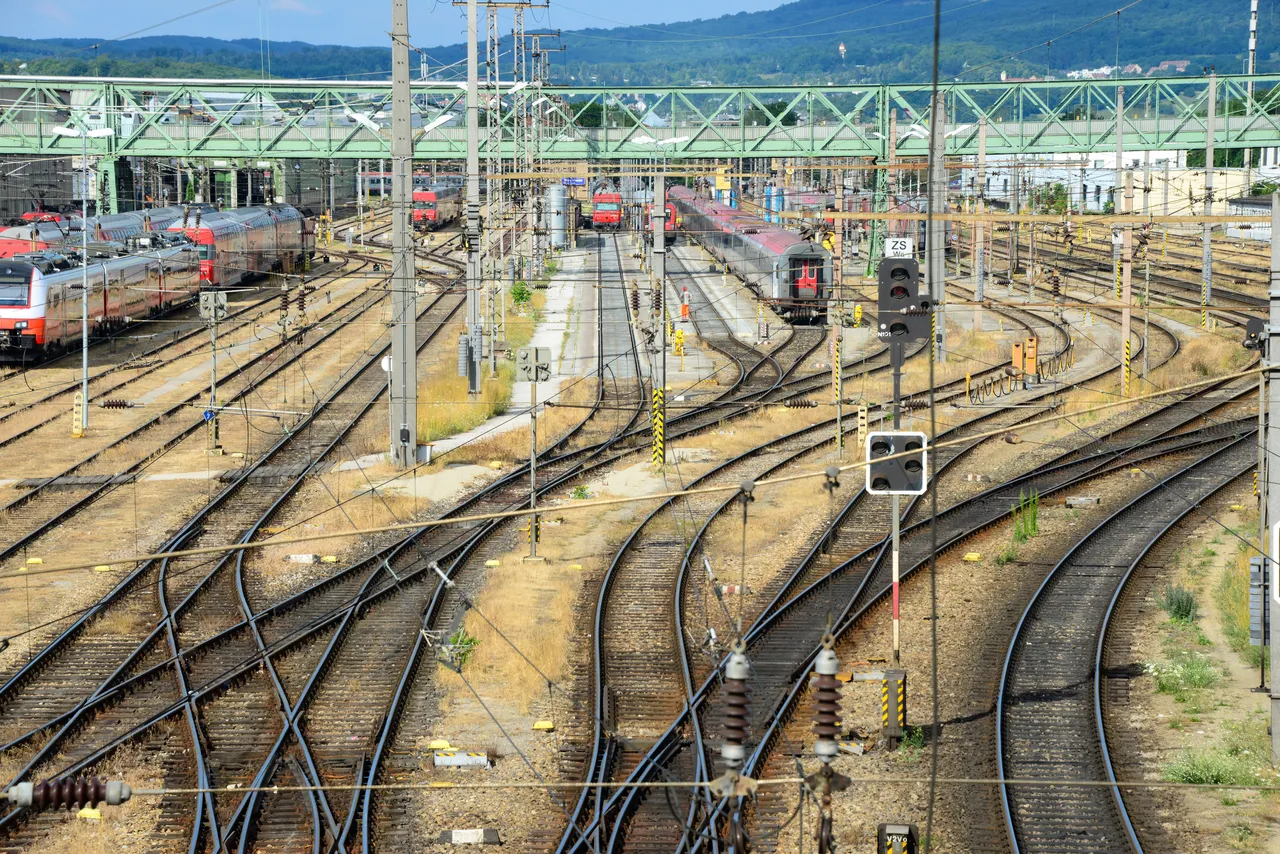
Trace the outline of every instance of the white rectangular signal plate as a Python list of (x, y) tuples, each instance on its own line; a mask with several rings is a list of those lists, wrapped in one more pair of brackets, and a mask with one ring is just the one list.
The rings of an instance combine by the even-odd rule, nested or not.
[(915, 241), (913, 237), (887, 237), (885, 240), (885, 249), (884, 254), (886, 258), (913, 258), (915, 255)]
[[(916, 438), (920, 441), (923, 452), (922, 457), (923, 467), (921, 485), (919, 490), (904, 491), (895, 493), (902, 495), (921, 495), (927, 492), (929, 484), (929, 448), (927, 436), (922, 432), (900, 431), (880, 431), (867, 433), (864, 458), (868, 463), (865, 468), (866, 476), (865, 487), (868, 494), (896, 494), (885, 490), (873, 490), (871, 484), (871, 449), (873, 441), (882, 436), (891, 436), (902, 439), (911, 438)], [(894, 448), (893, 454), (903, 453), (904, 448)]]

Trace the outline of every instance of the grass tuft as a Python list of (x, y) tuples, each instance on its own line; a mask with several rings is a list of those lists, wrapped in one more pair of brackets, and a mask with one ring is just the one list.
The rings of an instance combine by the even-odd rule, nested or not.
[(1190, 623), (1195, 621), (1198, 615), (1198, 601), (1194, 591), (1175, 584), (1166, 584), (1165, 591), (1159, 602), (1160, 607), (1168, 613), (1171, 620), (1181, 623)]

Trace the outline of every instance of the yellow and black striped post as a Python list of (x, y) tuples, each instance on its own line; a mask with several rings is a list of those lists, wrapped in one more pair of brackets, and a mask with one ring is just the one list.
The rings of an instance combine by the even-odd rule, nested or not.
[(1259, 478), (1259, 474), (1256, 469), (1253, 473), (1253, 494), (1255, 498), (1259, 496), (1258, 484)]
[(653, 393), (652, 428), (652, 461), (655, 468), (661, 468), (665, 463), (665, 393), (661, 387), (655, 387)]
[(891, 749), (897, 746), (905, 732), (906, 704), (906, 672), (902, 670), (885, 670), (882, 682), (882, 732)]
[(1131, 340), (1125, 340), (1124, 345), (1123, 384), (1122, 395), (1127, 397), (1130, 389), (1131, 367)]
[(1115, 298), (1118, 300), (1122, 298), (1122, 264), (1121, 259), (1117, 258), (1115, 262), (1115, 271), (1114, 275), (1115, 287)]
[(1207, 280), (1202, 280), (1201, 303), (1201, 329), (1208, 329), (1208, 314), (1207, 310), (1208, 302), (1208, 285)]
[(937, 348), (937, 311), (931, 312), (931, 358), (936, 362), (938, 357)]

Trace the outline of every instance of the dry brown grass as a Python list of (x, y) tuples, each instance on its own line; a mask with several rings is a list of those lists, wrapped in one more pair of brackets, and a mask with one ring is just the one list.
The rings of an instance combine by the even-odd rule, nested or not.
[[(518, 556), (523, 550), (502, 558), (503, 566), (489, 569), (485, 588), (475, 602), (479, 612), (471, 611), (465, 620), (466, 631), (480, 640), (464, 670), (468, 680), (483, 694), (486, 688), (496, 690), (526, 713), (534, 700), (546, 696), (547, 682), (478, 614), (482, 613), (549, 678), (560, 682), (567, 664), (568, 628), (572, 623), (573, 606), (583, 573), (562, 563), (550, 561), (537, 565), (520, 563)], [(453, 672), (440, 668), (441, 678), (447, 693), (460, 697), (470, 693)]]
[[(538, 448), (540, 452), (552, 446), (586, 418), (596, 395), (596, 381), (592, 379), (577, 380), (569, 379), (566, 384), (565, 391), (553, 400), (557, 405), (543, 407), (538, 419)], [(481, 462), (494, 460), (510, 462), (528, 461), (530, 446), (530, 428), (522, 426), (470, 442), (450, 455), (450, 462), (471, 459)]]
[(108, 609), (107, 613), (97, 620), (95, 624), (95, 630), (108, 634), (126, 637), (131, 637), (139, 633), (151, 623), (150, 616), (144, 612), (145, 605), (131, 601), (128, 604)]
[[(426, 379), (419, 379), (418, 432), (420, 441), (427, 442), (464, 432), (505, 411), (509, 407), (515, 377), (514, 354), (516, 348), (528, 344), (545, 303), (545, 291), (534, 290), (531, 300), (531, 309), (524, 317), (518, 314), (508, 294), (506, 313), (506, 336), (512, 358), (498, 361), (496, 376), (489, 378), (487, 366), (482, 367), (483, 380), (480, 395), (474, 398), (469, 395), (466, 378), (457, 376), (456, 350), (449, 347), (441, 348), (437, 356), (426, 365)], [(458, 322), (442, 333), (442, 341), (455, 341), (463, 326)]]
[(1202, 333), (1183, 345), (1176, 360), (1180, 367), (1177, 376), (1181, 378), (1183, 383), (1196, 379), (1207, 378), (1241, 371), (1253, 358), (1253, 354), (1240, 346), (1240, 342)]
[[(385, 526), (409, 520), (430, 507), (430, 502), (412, 495), (389, 491), (371, 491), (370, 482), (376, 485), (385, 480), (385, 475), (371, 469), (365, 473), (358, 471), (330, 472), (312, 479), (316, 481), (309, 492), (317, 497), (313, 507), (328, 505), (329, 509), (310, 515), (306, 522), (306, 533), (324, 534)], [(271, 546), (262, 549), (259, 559), (266, 575), (276, 572), (285, 573), (298, 566), (289, 561), (289, 555), (301, 553), (332, 554), (343, 560), (365, 554), (369, 547), (360, 534), (291, 545)], [(295, 537), (303, 531), (289, 531)]]

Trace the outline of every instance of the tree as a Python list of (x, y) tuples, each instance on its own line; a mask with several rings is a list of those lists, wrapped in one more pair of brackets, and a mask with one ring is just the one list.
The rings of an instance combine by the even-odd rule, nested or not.
[(1032, 197), (1033, 207), (1042, 213), (1065, 214), (1068, 209), (1069, 195), (1066, 186), (1061, 183), (1055, 183), (1044, 187), (1038, 187), (1033, 190)]
[(767, 125), (775, 118), (781, 115), (780, 124), (784, 126), (796, 126), (798, 117), (794, 111), (787, 112), (787, 103), (783, 101), (764, 102), (762, 109), (753, 105), (744, 111), (744, 122), (748, 125)]

